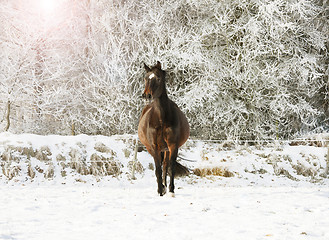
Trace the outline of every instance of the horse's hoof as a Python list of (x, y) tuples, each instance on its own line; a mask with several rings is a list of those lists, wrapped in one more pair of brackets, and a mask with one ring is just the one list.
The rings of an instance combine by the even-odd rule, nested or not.
[(160, 195), (160, 196), (164, 196), (166, 193), (165, 189)]
[(161, 196), (165, 195), (167, 191), (166, 187), (163, 187), (162, 191), (158, 191), (159, 195)]
[(175, 197), (175, 193), (173, 192), (169, 192), (169, 196), (173, 198)]

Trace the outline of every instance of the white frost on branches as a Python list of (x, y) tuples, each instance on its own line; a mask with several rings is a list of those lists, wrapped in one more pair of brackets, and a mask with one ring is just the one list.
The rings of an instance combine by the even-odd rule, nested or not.
[(67, 134), (74, 133), (109, 134), (136, 133), (139, 115), (144, 104), (140, 97), (143, 90), (143, 62), (151, 65), (160, 60), (167, 71), (167, 84), (169, 95), (187, 115), (191, 126), (191, 134), (199, 138), (262, 139), (283, 138), (308, 131), (327, 131), (329, 116), (328, 104), (329, 34), (328, 7), (324, 1), (297, 0), (287, 1), (275, 0), (221, 1), (211, 0), (207, 1), (195, 0), (173, 1), (94, 0), (82, 1), (60, 0), (53, 12), (46, 15), (37, 10), (38, 0), (23, 1), (19, 0), (2, 0), (0, 7), (0, 106), (0, 128), (4, 129), (7, 123), (6, 116), (8, 101), (10, 101), (10, 131), (46, 134), (54, 133)]

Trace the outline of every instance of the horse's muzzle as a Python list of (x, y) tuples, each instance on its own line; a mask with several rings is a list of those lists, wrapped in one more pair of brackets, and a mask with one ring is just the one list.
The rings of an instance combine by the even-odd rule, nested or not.
[(142, 96), (142, 98), (147, 99), (151, 99), (152, 95), (151, 97), (151, 94), (147, 94), (143, 93)]

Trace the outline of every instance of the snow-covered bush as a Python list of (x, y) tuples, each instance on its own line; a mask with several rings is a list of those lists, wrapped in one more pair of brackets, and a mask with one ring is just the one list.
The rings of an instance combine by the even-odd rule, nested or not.
[[(329, 34), (328, 7), (321, 1), (299, 0), (285, 1), (278, 0), (218, 1), (185, 0), (181, 1), (123, 1), (119, 0), (81, 1), (62, 0), (52, 14), (42, 15), (36, 6), (22, 1), (2, 1), (0, 8), (0, 20), (3, 26), (0, 30), (0, 79), (0, 126), (3, 130), (8, 124), (8, 102), (10, 102), (10, 130), (14, 132), (55, 133), (67, 134), (74, 133), (103, 134), (136, 133), (139, 115), (144, 104), (140, 97), (143, 87), (143, 61), (150, 65), (159, 60), (167, 71), (169, 95), (187, 115), (191, 126), (191, 134), (199, 138), (239, 139), (264, 139), (285, 138), (301, 132), (324, 131), (329, 122), (328, 101), (328, 64)], [(30, 1), (36, 4), (37, 0)]]
[[(154, 177), (154, 162), (152, 156), (145, 151), (136, 151), (136, 135), (112, 136), (89, 136), (85, 135), (71, 136), (63, 136), (53, 135), (43, 136), (31, 134), (13, 134), (6, 132), (0, 134), (0, 183), (8, 183), (8, 181), (25, 183), (32, 182), (54, 181), (61, 184), (67, 182), (74, 181), (83, 182), (106, 181), (115, 177), (122, 181), (136, 179), (149, 183), (149, 177)], [(190, 159), (196, 159), (192, 162), (181, 162), (194, 173), (184, 179), (192, 184), (201, 180), (196, 176), (209, 178), (215, 180), (214, 176), (232, 178), (233, 184), (237, 184), (236, 180), (260, 183), (264, 181), (271, 185), (273, 181), (283, 177), (295, 181), (301, 181), (323, 183), (328, 182), (329, 151), (328, 147), (318, 144), (329, 140), (329, 134), (313, 136), (318, 138), (317, 146), (309, 146), (310, 141), (304, 142), (276, 142), (272, 144), (252, 146), (246, 145), (236, 145), (225, 143), (216, 143), (199, 140), (188, 140), (180, 151), (180, 155)]]

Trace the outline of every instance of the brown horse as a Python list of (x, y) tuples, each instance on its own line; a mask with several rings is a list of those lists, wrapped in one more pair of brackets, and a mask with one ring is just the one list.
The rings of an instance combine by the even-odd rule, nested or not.
[(168, 98), (165, 82), (165, 71), (161, 69), (161, 63), (157, 61), (157, 64), (151, 68), (144, 64), (146, 72), (145, 79), (145, 89), (143, 94), (143, 98), (152, 99), (152, 102), (143, 109), (138, 128), (138, 135), (140, 140), (154, 159), (156, 169), (155, 170), (158, 186), (158, 192), (162, 197), (166, 192), (167, 183), (166, 180), (168, 170), (169, 170), (170, 180), (169, 192), (171, 192), (174, 197), (174, 177), (180, 175), (186, 175), (189, 173), (187, 168), (176, 162), (179, 147), (185, 143), (189, 136), (190, 131), (188, 122), (185, 116), (175, 103)]

